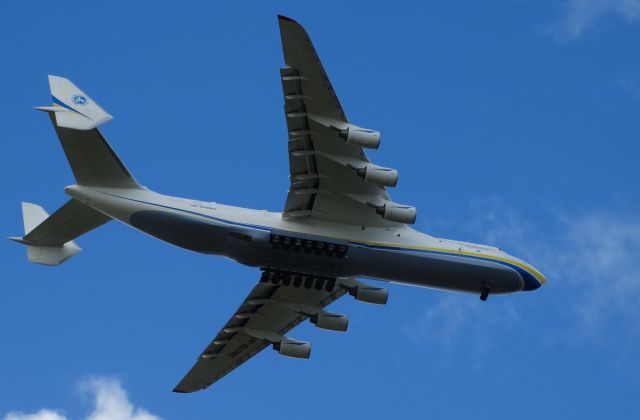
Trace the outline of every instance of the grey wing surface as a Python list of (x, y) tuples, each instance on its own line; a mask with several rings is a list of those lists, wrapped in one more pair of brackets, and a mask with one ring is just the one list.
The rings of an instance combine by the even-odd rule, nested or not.
[(398, 224), (382, 218), (376, 212), (376, 208), (391, 202), (384, 185), (365, 182), (361, 175), (366, 168), (379, 168), (371, 163), (360, 145), (345, 141), (345, 133), (354, 128), (359, 128), (350, 124), (308, 35), (302, 26), (289, 18), (279, 16), (279, 22), (284, 56), (286, 67), (280, 70), (285, 104), (284, 108), (288, 131), (288, 146), (290, 169), (290, 187), (285, 205), (283, 217), (310, 217), (358, 225), (381, 226), (393, 226)]
[(310, 278), (312, 282), (311, 287), (304, 287), (304, 279), (300, 277), (300, 287), (277, 285), (268, 280), (269, 273), (264, 272), (261, 280), (253, 289), (235, 313), (201, 354), (196, 363), (175, 388), (174, 392), (188, 393), (204, 389), (220, 379), (269, 345), (279, 346), (282, 340), (291, 340), (283, 336), (297, 325), (346, 293), (345, 289), (336, 285), (334, 279)]
[(112, 219), (72, 198), (53, 214), (32, 230), (26, 234), (22, 239), (26, 244), (41, 246), (60, 246), (91, 230), (96, 228)]
[(129, 188), (136, 188), (140, 187), (129, 171), (115, 153), (100, 131), (96, 128), (89, 130), (80, 130), (58, 126), (54, 114), (50, 112), (50, 117), (78, 184), (110, 187)]

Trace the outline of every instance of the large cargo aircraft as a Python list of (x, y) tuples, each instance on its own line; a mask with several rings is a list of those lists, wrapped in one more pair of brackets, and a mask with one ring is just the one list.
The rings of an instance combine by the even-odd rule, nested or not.
[(81, 251), (74, 238), (115, 219), (166, 242), (204, 254), (221, 255), (261, 270), (260, 280), (234, 314), (204, 350), (193, 367), (173, 391), (192, 392), (206, 388), (268, 346), (288, 357), (309, 358), (310, 344), (284, 335), (307, 318), (320, 329), (347, 331), (348, 317), (326, 311), (327, 306), (347, 293), (362, 302), (385, 305), (388, 295), (387, 289), (360, 281), (359, 277), (478, 294), (483, 301), (490, 295), (534, 290), (544, 284), (546, 278), (531, 265), (495, 247), (433, 237), (410, 228), (416, 218), (416, 208), (391, 201), (388, 189), (397, 185), (398, 171), (373, 164), (362, 149), (378, 149), (381, 133), (354, 125), (348, 120), (304, 27), (286, 17), (278, 16), (286, 66), (280, 70), (288, 132), (287, 144), (290, 172), (290, 188), (282, 212), (270, 212), (163, 195), (147, 189), (134, 178), (96, 127), (112, 119), (95, 101), (64, 77), (48, 76), (54, 105), (36, 108), (49, 114), (77, 182), (63, 190), (72, 198), (50, 217), (41, 206), (22, 202), (25, 236), (10, 238), (27, 246), (29, 262), (56, 266)]

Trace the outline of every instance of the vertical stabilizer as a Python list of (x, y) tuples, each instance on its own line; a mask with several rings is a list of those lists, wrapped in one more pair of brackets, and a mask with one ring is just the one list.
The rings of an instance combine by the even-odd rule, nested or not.
[(23, 216), (24, 232), (25, 236), (48, 218), (49, 214), (40, 206), (32, 203), (22, 202), (22, 210)]
[(39, 245), (30, 240), (29, 234), (35, 231), (39, 226), (44, 225), (49, 217), (48, 213), (40, 206), (30, 203), (23, 202), (22, 206), (24, 229), (25, 233), (23, 237), (16, 237), (8, 238), (27, 245), (27, 255), (30, 262), (48, 265), (57, 265), (72, 257), (81, 251), (81, 248), (72, 240), (60, 245)]
[(47, 112), (50, 117), (78, 184), (83, 185), (116, 188), (140, 188), (140, 186), (108, 143), (97, 126), (112, 119), (96, 102), (68, 79), (49, 75), (50, 89), (54, 105), (35, 108)]
[(90, 130), (112, 119), (114, 119), (90, 97), (69, 80), (58, 76), (48, 75), (53, 104), (53, 107), (38, 107), (37, 109), (54, 112), (57, 126), (62, 127), (80, 130)]

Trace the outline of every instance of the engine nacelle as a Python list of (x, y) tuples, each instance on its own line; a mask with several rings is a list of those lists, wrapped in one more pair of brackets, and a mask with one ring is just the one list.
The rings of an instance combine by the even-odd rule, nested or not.
[(388, 299), (388, 289), (384, 288), (370, 286), (360, 283), (356, 287), (351, 289), (349, 292), (356, 300), (368, 303), (377, 304), (386, 304)]
[(314, 324), (319, 328), (334, 331), (338, 331), (343, 332), (347, 330), (348, 324), (348, 317), (344, 315), (336, 314), (325, 312), (321, 312), (316, 315), (310, 316), (310, 321)]
[(273, 344), (273, 348), (277, 351), (282, 355), (295, 358), (300, 358), (307, 359), (310, 357), (311, 345), (309, 342), (304, 342), (291, 339), (287, 337), (283, 337), (281, 341)]
[(398, 175), (398, 171), (394, 169), (379, 167), (371, 165), (368, 165), (363, 168), (357, 170), (358, 175), (366, 182), (383, 186), (394, 187), (397, 185)]
[(341, 130), (340, 135), (345, 139), (347, 143), (357, 145), (365, 148), (376, 149), (379, 147), (381, 135), (381, 132), (363, 128), (350, 124), (349, 124), (346, 130)]
[(377, 208), (377, 213), (381, 215), (385, 219), (401, 223), (410, 224), (415, 223), (416, 219), (416, 209), (415, 207), (396, 204), (386, 204)]

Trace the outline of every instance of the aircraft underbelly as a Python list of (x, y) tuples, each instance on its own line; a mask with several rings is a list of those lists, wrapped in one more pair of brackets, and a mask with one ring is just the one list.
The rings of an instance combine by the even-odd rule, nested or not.
[(272, 239), (274, 233), (285, 236), (286, 232), (256, 229), (240, 226), (233, 226), (196, 219), (190, 216), (154, 210), (144, 210), (133, 213), (130, 218), (131, 225), (155, 237), (183, 248), (202, 253), (224, 255), (246, 265), (258, 266), (338, 277), (367, 277), (442, 289), (478, 292), (488, 285), (494, 293), (507, 293), (523, 290), (522, 278), (515, 270), (493, 262), (451, 255), (429, 254), (415, 251), (374, 249), (350, 243), (346, 241), (315, 236), (306, 239), (347, 246), (346, 255), (339, 257), (335, 253), (330, 255), (292, 246), (274, 246)]
[(133, 213), (129, 219), (129, 223), (134, 227), (152, 236), (180, 247), (190, 250), (203, 253), (221, 253), (225, 246), (228, 236), (228, 232), (224, 229), (214, 224), (201, 221), (189, 216), (154, 210), (144, 210)]
[(442, 289), (477, 292), (488, 286), (493, 293), (507, 293), (519, 291), (523, 288), (523, 281), (519, 274), (514, 270), (496, 263), (459, 256), (428, 254), (417, 252), (390, 250), (380, 250), (361, 247), (354, 247), (349, 251), (348, 270), (361, 276)]

